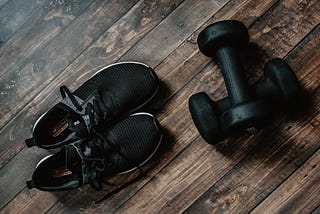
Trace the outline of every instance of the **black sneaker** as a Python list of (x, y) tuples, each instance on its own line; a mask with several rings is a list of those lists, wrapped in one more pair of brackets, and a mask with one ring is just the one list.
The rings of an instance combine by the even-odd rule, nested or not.
[(89, 183), (96, 189), (102, 188), (95, 184), (97, 180), (99, 182), (104, 178), (110, 177), (120, 173), (125, 173), (138, 168), (149, 160), (159, 147), (162, 137), (161, 129), (157, 120), (151, 114), (145, 113), (138, 113), (129, 116), (114, 125), (114, 126), (103, 133), (93, 129), (94, 136), (91, 136), (91, 140), (83, 138), (62, 147), (60, 151), (55, 154), (43, 158), (37, 165), (32, 177), (32, 180), (27, 182), (28, 188), (36, 188), (46, 191), (53, 191), (73, 189)]
[(27, 139), (26, 143), (28, 147), (34, 146), (38, 146), (42, 148), (49, 149), (56, 148), (65, 145), (68, 141), (73, 140), (75, 136), (80, 134), (84, 136), (90, 134), (91, 128), (103, 125), (110, 124), (125, 114), (129, 114), (144, 106), (157, 93), (159, 86), (159, 81), (153, 69), (144, 64), (136, 62), (121, 62), (106, 67), (98, 71), (86, 82), (75, 91), (71, 93), (66, 86), (62, 86), (60, 90), (63, 100), (57, 104), (47, 112), (40, 116), (33, 128), (33, 138)]

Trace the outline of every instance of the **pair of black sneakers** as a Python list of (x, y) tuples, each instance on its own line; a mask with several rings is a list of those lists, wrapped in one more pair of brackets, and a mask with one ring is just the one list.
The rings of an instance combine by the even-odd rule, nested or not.
[(119, 174), (128, 172), (138, 168), (151, 158), (161, 143), (162, 135), (160, 125), (154, 116), (148, 113), (134, 113), (147, 104), (157, 92), (159, 87), (159, 81), (153, 69), (144, 64), (136, 62), (121, 62), (106, 67), (100, 70), (74, 92), (70, 92), (66, 86), (61, 86), (60, 91), (63, 99), (37, 120), (33, 128), (33, 137), (26, 140), (27, 147), (36, 146), (46, 149), (61, 148), (58, 152), (42, 159), (36, 167), (31, 180), (26, 183), (29, 188), (36, 188), (47, 191), (66, 190), (89, 184), (96, 189), (101, 189), (101, 182), (106, 178)]

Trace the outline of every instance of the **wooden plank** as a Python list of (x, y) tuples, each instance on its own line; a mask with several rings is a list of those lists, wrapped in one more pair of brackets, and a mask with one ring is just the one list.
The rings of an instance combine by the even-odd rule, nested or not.
[[(184, 115), (188, 115), (187, 108), (179, 108), (180, 111), (179, 114), (181, 117), (170, 118), (172, 119), (166, 122), (162, 121), (161, 120), (161, 124), (170, 131), (175, 129), (174, 136), (186, 136), (179, 139), (174, 139), (179, 143), (175, 143), (168, 153), (162, 158), (161, 162), (156, 165), (153, 170), (149, 173), (147, 178), (141, 180), (138, 185), (133, 185), (127, 188), (119, 194), (105, 201), (103, 205), (91, 205), (88, 207), (86, 207), (86, 211), (103, 212), (106, 210), (112, 212), (120, 205), (131, 196), (137, 192), (150, 178), (150, 176), (154, 176), (156, 174), (169, 162), (173, 159), (176, 154), (177, 154), (194, 138), (190, 139), (191, 132), (195, 133), (195, 131), (190, 120), (188, 119), (186, 123), (182, 123), (185, 119)], [(78, 196), (68, 199), (72, 201), (62, 201), (65, 207), (74, 207), (75, 204), (79, 204)], [(263, 10), (258, 3), (251, 2), (247, 1), (244, 8), (259, 8), (259, 12), (263, 13)], [(56, 212), (59, 210), (64, 210), (56, 205), (55, 207), (49, 211)], [(252, 19), (248, 19), (249, 23), (255, 21), (253, 16)], [(196, 44), (190, 42), (186, 40), (184, 43), (189, 43), (194, 46)], [(261, 6), (265, 5), (265, 10), (269, 9), (266, 4), (262, 4)], [(172, 72), (172, 70), (164, 70), (163, 73), (168, 72)], [(237, 14), (237, 15), (241, 14), (236, 11), (231, 15)], [(157, 74), (162, 72), (156, 68)], [(185, 44), (179, 47), (184, 47), (189, 46)], [(236, 10), (240, 8), (235, 7)], [(191, 48), (192, 51), (196, 49)], [(236, 2), (232, 2), (233, 5)], [(177, 62), (177, 66), (180, 64)], [(230, 9), (229, 7), (226, 8)], [(196, 61), (196, 59), (193, 60)]]
[(14, 115), (40, 92), (42, 88), (51, 81), (77, 57), (92, 43), (115, 22), (127, 12), (138, 0), (120, 2), (115, 0), (105, 1), (99, 0), (94, 3), (65, 30), (49, 44), (32, 55), (28, 62), (23, 68), (16, 71), (3, 74), (0, 80), (1, 89), (0, 90), (0, 113), (1, 121), (6, 121)]
[(10, 0), (0, 0), (0, 7), (1, 7)]
[[(16, 73), (31, 60), (33, 55), (42, 48), (49, 44), (53, 39), (73, 22), (94, 0), (82, 1), (58, 1), (54, 0), (49, 2), (45, 6), (41, 8), (6, 42), (0, 49), (0, 62), (1, 68), (0, 74), (1, 76), (7, 73)], [(8, 121), (3, 118), (1, 121), (0, 126), (1, 127)], [(2, 96), (6, 96), (5, 91), (2, 91)], [(10, 113), (7, 118), (10, 119)]]
[[(320, 134), (318, 130), (313, 128), (309, 123), (306, 127), (296, 126), (293, 129), (299, 133), (284, 141), (281, 135), (278, 137), (272, 136), (276, 138), (277, 146), (281, 143), (285, 145), (275, 150), (273, 145), (271, 153), (266, 155), (262, 153), (270, 149), (266, 147), (271, 144), (269, 143), (265, 146), (257, 145), (247, 159), (247, 156), (241, 163), (234, 166), (231, 172), (228, 172), (224, 178), (216, 178), (217, 173), (220, 169), (211, 171), (201, 179), (195, 180), (196, 185), (186, 188), (181, 197), (195, 189), (199, 189), (209, 181), (216, 184), (210, 188), (210, 194), (206, 192), (205, 197), (201, 197), (198, 204), (198, 201), (189, 208), (185, 213), (205, 213), (228, 212), (247, 213), (252, 209), (251, 204), (262, 198), (264, 194), (258, 188), (262, 186), (270, 191), (277, 186), (278, 182), (282, 182), (288, 174), (304, 161), (303, 159), (320, 147), (316, 145), (316, 137)], [(303, 157), (298, 158), (301, 146), (306, 148), (302, 152)], [(169, 202), (172, 206), (179, 202), (178, 196), (175, 200), (171, 200), (176, 203)], [(280, 165), (273, 168), (272, 169), (272, 162)], [(269, 175), (265, 175), (271, 170), (275, 171)], [(289, 159), (288, 161), (283, 161), (282, 157)], [(254, 176), (259, 178), (259, 180), (255, 179), (251, 180)], [(261, 153), (261, 146), (265, 151)], [(305, 133), (300, 132), (299, 129), (302, 129)], [(303, 143), (295, 143), (296, 140)], [(307, 144), (309, 140), (312, 145)], [(257, 165), (252, 162), (259, 162)], [(227, 179), (232, 179), (228, 183)], [(259, 155), (261, 157), (253, 157)], [(286, 127), (279, 127), (284, 129)], [(261, 137), (266, 138), (265, 135)], [(289, 157), (293, 155), (296, 157)]]
[(34, 15), (35, 11), (36, 11), (40, 8), (44, 7), (44, 5), (48, 3), (48, 0), (31, 0), (27, 1), (23, 0), (13, 0), (5, 3), (5, 1), (0, 1), (0, 24), (1, 28), (0, 33), (0, 46), (6, 42), (28, 19)]
[[(250, 5), (249, 3), (248, 7), (248, 8), (251, 8), (249, 6), (252, 6), (253, 4)], [(189, 125), (191, 125), (190, 121), (189, 120)], [(187, 40), (186, 43), (188, 43)], [(258, 4), (258, 6), (259, 6), (259, 5)], [(258, 7), (257, 6), (257, 8), (258, 8)], [(252, 21), (253, 21), (253, 20), (252, 19)], [(194, 44), (193, 43), (193, 45), (194, 45)], [(40, 101), (40, 103), (41, 103), (41, 102)]]
[[(181, 121), (178, 125), (182, 126)], [(194, 130), (189, 131), (192, 132), (194, 132)], [(185, 134), (189, 133), (187, 132), (186, 130)], [(190, 122), (190, 121), (189, 120), (189, 122)], [(187, 125), (188, 125), (188, 124), (187, 123)], [(181, 142), (180, 141), (180, 143), (181, 143)], [(177, 152), (177, 151), (176, 150), (176, 152)]]
[(319, 150), (309, 159), (292, 175), (274, 191), (257, 207), (251, 213), (261, 213), (267, 211), (271, 213), (310, 213), (316, 208), (320, 205), (320, 184), (319, 180), (320, 176), (320, 150)]
[[(67, 56), (63, 54), (64, 50), (61, 46), (69, 47), (75, 53), (68, 52), (70, 56), (76, 54), (77, 51), (81, 51), (80, 47), (84, 48), (89, 45), (90, 41), (96, 39), (104, 29), (110, 26), (119, 18), (132, 6), (134, 2), (130, 1), (132, 3), (115, 3), (112, 1), (108, 1), (102, 4), (102, 1), (97, 1), (101, 3), (92, 4), (76, 21), (71, 24), (68, 29), (53, 40), (48, 47), (37, 52), (35, 58), (43, 56), (42, 60), (48, 58), (43, 65), (44, 67), (48, 67), (48, 72), (34, 72), (30, 65), (22, 71), (10, 73), (11, 77), (6, 79), (9, 81), (14, 81), (14, 86), (7, 87), (10, 93), (6, 94), (6, 90), (0, 91), (4, 93), (1, 97), (0, 102), (4, 102), (10, 100), (7, 96), (9, 96), (11, 92), (15, 91), (15, 86), (20, 85), (17, 87), (24, 87), (23, 85), (28, 84), (30, 85), (26, 87), (30, 89), (39, 86), (31, 79), (37, 79), (40, 81), (46, 78), (47, 80), (52, 79), (52, 72), (58, 72), (58, 67), (63, 66), (66, 62), (59, 64), (58, 61), (61, 60), (67, 59)], [(27, 120), (23, 119), (17, 123), (11, 123), (17, 130), (12, 130), (3, 135), (3, 139), (7, 139), (10, 141), (3, 142), (0, 148), (0, 153), (3, 152), (9, 154), (8, 147), (12, 143), (18, 141), (18, 144), (14, 144), (13, 148), (15, 152), (19, 152), (23, 145), (23, 139), (27, 137), (26, 132), (27, 129), (31, 130), (30, 128), (35, 119)], [(33, 111), (33, 115), (40, 116), (40, 112), (44, 112), (49, 108), (46, 102), (44, 110), (30, 108), (30, 106), (34, 107), (41, 104), (42, 101), (49, 101), (45, 99), (41, 101), (38, 100), (30, 105), (29, 106), (26, 112)], [(9, 103), (0, 107), (9, 114), (5, 117), (10, 118), (15, 114), (12, 105), (9, 109)], [(78, 45), (72, 44), (68, 40), (80, 41)], [(1, 159), (0, 164), (0, 169), (6, 161), (5, 159)], [(92, 31), (90, 27), (99, 28), (101, 30)], [(20, 139), (16, 139), (14, 136), (22, 134)], [(56, 57), (51, 56), (52, 51), (55, 52)], [(53, 63), (48, 59), (54, 58)], [(26, 104), (21, 102), (20, 107)], [(1, 121), (6, 121), (6, 118), (2, 118)], [(6, 83), (5, 77), (1, 79)], [(3, 84), (5, 89), (7, 84)], [(53, 90), (46, 93), (50, 94)], [(17, 99), (15, 102), (20, 103)], [(61, 56), (66, 56), (62, 59)], [(104, 27), (98, 27), (102, 25)], [(46, 54), (42, 52), (47, 52)]]
[[(201, 144), (191, 145), (190, 152), (183, 156), (183, 160), (180, 161), (176, 158), (174, 162), (161, 171), (159, 175), (146, 185), (119, 209), (117, 212), (122, 213), (134, 213), (138, 211), (147, 213), (159, 211), (165, 213), (176, 212), (180, 212), (185, 209), (204, 192), (210, 187), (210, 191), (206, 192), (204, 199), (200, 198), (201, 204), (192, 206), (188, 211), (191, 213), (203, 213), (224, 211), (229, 212), (246, 212), (255, 206), (254, 199), (261, 189), (252, 189), (263, 185), (272, 186), (268, 181), (270, 182), (272, 177), (283, 176), (278, 179), (285, 179), (285, 174), (287, 176), (309, 157), (320, 148), (317, 139), (320, 133), (319, 127), (314, 127), (311, 120), (316, 116), (320, 119), (319, 110), (320, 106), (316, 106), (314, 111), (299, 121), (291, 122), (288, 126), (287, 121), (283, 120), (278, 121), (278, 125), (273, 124), (268, 129), (263, 131), (247, 142), (240, 143), (240, 146), (236, 146), (241, 140), (220, 145), (221, 147), (206, 157), (206, 162), (202, 159), (204, 154), (201, 153), (196, 157), (188, 159), (188, 157), (200, 150), (206, 143)], [(319, 69), (319, 54), (314, 54), (318, 57), (313, 57), (313, 53), (317, 53), (319, 44), (314, 44), (312, 41), (319, 36), (317, 31), (309, 41), (309, 47), (304, 43), (299, 46), (300, 54), (295, 58), (290, 60), (291, 64), (300, 66), (303, 64), (305, 67), (297, 73), (300, 78), (304, 77), (303, 84), (309, 91), (314, 91), (318, 89)], [(186, 121), (186, 114), (187, 105), (186, 96), (198, 84), (215, 73), (203, 72), (206, 74), (192, 80), (185, 92), (181, 91), (178, 99), (183, 100), (164, 120), (169, 119), (171, 115), (177, 114), (184, 119), (184, 123), (173, 127), (172, 131), (179, 132), (177, 129), (183, 129), (182, 126), (189, 125)], [(310, 54), (309, 58), (314, 59), (308, 64), (302, 63), (304, 59), (303, 55), (308, 52)], [(256, 181), (255, 179), (270, 170), (273, 172), (265, 179)], [(223, 202), (218, 202), (217, 208), (215, 203), (211, 203), (211, 197), (219, 197), (221, 195)], [(225, 183), (219, 181), (217, 185), (211, 186), (221, 178), (220, 175), (230, 170), (234, 166), (231, 172), (222, 178)], [(220, 183), (224, 191), (234, 191), (234, 194), (225, 194), (221, 193), (216, 189), (220, 187)], [(315, 103), (319, 103), (320, 97), (319, 89), (315, 97)], [(191, 134), (184, 133), (180, 135), (180, 132), (177, 136), (182, 136), (186, 142), (185, 135), (189, 138)], [(286, 131), (286, 138), (275, 130), (282, 130)], [(242, 209), (231, 210), (233, 204), (240, 206)], [(253, 150), (246, 158), (237, 165), (238, 161), (245, 157), (246, 153)], [(180, 123), (175, 118), (175, 121), (170, 120), (169, 125)], [(220, 161), (221, 151), (227, 158)], [(186, 165), (186, 168), (176, 171), (179, 167)], [(312, 48), (301, 51), (300, 49), (305, 47)], [(259, 145), (258, 142), (265, 142), (265, 145)], [(181, 186), (174, 186), (182, 182)], [(239, 186), (240, 181), (245, 183)], [(232, 201), (233, 196), (237, 199)], [(218, 161), (213, 157), (217, 156)], [(276, 41), (273, 45), (278, 45)], [(208, 84), (214, 85), (210, 81)], [(181, 143), (178, 138), (177, 143)], [(227, 152), (225, 152), (225, 147), (227, 147)], [(270, 169), (265, 169), (270, 165)], [(184, 175), (184, 171), (189, 171)], [(226, 164), (227, 169), (223, 168)], [(289, 161), (282, 161), (285, 159)]]
[[(186, 40), (163, 61), (156, 67), (157, 73), (161, 80), (170, 90), (160, 90), (161, 97), (166, 97), (166, 100), (174, 95), (187, 83), (199, 73), (204, 67), (213, 60), (201, 54), (196, 43), (197, 36), (205, 27), (211, 23), (227, 19), (236, 19), (241, 21), (248, 26), (257, 18), (273, 5), (277, 0), (259, 2), (259, 6), (249, 0), (244, 1), (240, 0), (231, 1), (220, 10)], [(215, 81), (220, 81), (215, 85), (220, 86), (222, 83), (221, 75), (218, 73), (213, 77)], [(159, 102), (155, 103), (154, 108), (158, 108), (160, 110), (164, 103), (163, 99), (159, 99)], [(161, 114), (161, 118), (165, 117), (168, 114)], [(215, 99), (218, 96), (213, 95)]]
[[(0, 200), (0, 210), (4, 206), (20, 191), (26, 186), (25, 182), (31, 178), (31, 172), (33, 172), (34, 168), (40, 159), (41, 159), (50, 153), (38, 148), (32, 148), (27, 150), (26, 149), (24, 153), (20, 153), (16, 156), (17, 164), (13, 162), (9, 162), (5, 167), (1, 169), (0, 176), (1, 195)], [(37, 159), (33, 158), (37, 155)]]
[[(184, 7), (180, 7), (165, 21), (159, 24), (159, 26), (148, 34), (143, 40), (138, 43), (119, 59), (122, 61), (134, 60), (135, 61), (142, 61), (153, 67), (160, 63), (164, 59), (174, 50), (197, 29), (206, 21), (218, 11), (222, 6), (228, 2), (227, 0), (216, 0), (204, 1), (201, 0), (197, 1), (187, 1), (184, 3)], [(188, 12), (184, 11), (187, 7)], [(170, 27), (168, 31), (168, 26)]]
[[(80, 205), (82, 206), (86, 203), (88, 203), (88, 202), (87, 200), (86, 202), (76, 203), (73, 204), (78, 206)], [(181, 7), (186, 8), (190, 8), (190, 4), (186, 5), (181, 5)], [(87, 56), (83, 58), (85, 59), (83, 60), (88, 59), (94, 59), (97, 57), (89, 57)], [(90, 63), (85, 63), (81, 60), (79, 60), (79, 63), (83, 64), (90, 65)], [(109, 32), (106, 32), (109, 34), (105, 34), (109, 36), (113, 34)], [(96, 49), (97, 47), (95, 46), (92, 48)], [(100, 52), (94, 52), (96, 54)], [(192, 14), (196, 14), (196, 12), (195, 12)], [(103, 45), (105, 46), (106, 44), (104, 43)], [(116, 49), (119, 50), (121, 51), (121, 49)], [(193, 13), (189, 13), (189, 14), (193, 15), (191, 14)], [(89, 202), (90, 203), (91, 203), (90, 199)], [(118, 31), (118, 28), (114, 28), (117, 29)], [(88, 53), (90, 54), (93, 52)], [(70, 75), (69, 71), (68, 74)], [(189, 17), (192, 18), (192, 17), (193, 16)], [(126, 29), (125, 26), (124, 29)], [(83, 67), (80, 68), (83, 69)], [(213, 4), (212, 7), (214, 6)], [(214, 12), (213, 10), (212, 13)], [(149, 13), (152, 14), (154, 13)], [(129, 41), (131, 42), (130, 39)], [(167, 8), (166, 6), (165, 8)], [(169, 6), (168, 8), (170, 8)], [(110, 41), (109, 39), (108, 41)], [(124, 50), (123, 52), (125, 52)]]
[[(319, 52), (320, 42), (313, 43), (320, 34), (320, 27), (318, 27), (310, 36), (292, 52), (287, 60), (292, 66), (300, 79), (303, 75), (302, 85), (314, 94), (314, 103), (317, 103), (311, 113), (298, 121), (294, 122), (290, 122), (287, 128), (283, 127), (282, 132), (276, 131), (280, 129), (275, 128), (268, 131), (269, 136), (264, 136), (259, 141), (267, 142), (266, 146), (259, 147), (254, 150), (224, 177), (216, 183), (191, 206), (187, 211), (191, 213), (196, 211), (205, 213), (222, 211), (229, 212), (248, 212), (258, 204), (271, 192), (280, 184), (307, 159), (316, 151), (319, 149), (318, 141), (320, 133), (319, 124), (319, 93), (319, 54), (313, 54)], [(284, 136), (283, 132), (287, 136), (292, 136), (290, 140), (285, 144), (271, 138), (275, 135)], [(307, 128), (301, 125), (306, 121), (308, 122)], [(241, 192), (241, 186), (246, 190)], [(275, 145), (278, 149), (274, 150)], [(296, 126), (294, 130), (290, 129)]]
[[(181, 14), (185, 14), (183, 11), (180, 11), (180, 15), (178, 14), (168, 20), (173, 21), (175, 24), (171, 26), (177, 26), (179, 27), (173, 35), (171, 32), (171, 36), (175, 35), (175, 38), (166, 39), (168, 37), (163, 37), (166, 41), (160, 40), (159, 41), (167, 43), (170, 42), (178, 44), (177, 42), (179, 37), (183, 39), (182, 35), (186, 35), (192, 32), (193, 28), (202, 23), (200, 20), (202, 19), (206, 19), (216, 11), (211, 9), (215, 8), (219, 5), (228, 0), (221, 0), (217, 1), (213, 1), (209, 2), (211, 6), (205, 8), (202, 0), (197, 3), (199, 5), (194, 5), (194, 3), (190, 1), (186, 2), (191, 6), (191, 3), (198, 13), (197, 15), (186, 14), (185, 21), (189, 24), (180, 25), (182, 23), (175, 23), (181, 15)], [(11, 98), (9, 102), (2, 102), (6, 105), (3, 106), (4, 110), (3, 115), (4, 113), (3, 120), (4, 122), (8, 116), (9, 118), (16, 113), (41, 90), (42, 81), (40, 87), (36, 88), (29, 85), (24, 86), (21, 84), (9, 84), (11, 87), (6, 88), (9, 90), (5, 90), (1, 91), (6, 94), (4, 95), (11, 96), (11, 92), (16, 94), (15, 99), (12, 100)], [(117, 54), (117, 51), (114, 51), (114, 45), (118, 45), (118, 42), (114, 42), (114, 44), (107, 48), (107, 53), (112, 52), (110, 55)], [(51, 68), (47, 66), (43, 66), (42, 60), (41, 59), (41, 70), (53, 70), (56, 68)], [(33, 64), (33, 68), (27, 66), (29, 65), (32, 66), (32, 63), (29, 63), (25, 68), (29, 71), (30, 69), (34, 71), (34, 62)], [(159, 57), (162, 52), (163, 54), (165, 50), (170, 51), (168, 44), (165, 49), (157, 54)], [(34, 79), (30, 79), (34, 82), (44, 80), (40, 77)], [(157, 31), (158, 35), (162, 27), (159, 26)], [(59, 63), (57, 62), (48, 63), (49, 65), (54, 66), (54, 63)], [(8, 106), (16, 106), (14, 107), (9, 109), (8, 111)], [(98, 47), (94, 47), (94, 50), (101, 49)], [(113, 41), (118, 37), (113, 37), (112, 39)], [(104, 47), (101, 53), (105, 53)], [(4, 77), (5, 83), (8, 80)], [(172, 50), (175, 46), (170, 46)], [(64, 65), (64, 62), (60, 62), (60, 64)], [(25, 92), (28, 96), (23, 96)], [(170, 32), (168, 31), (161, 31), (162, 33), (165, 32)], [(21, 72), (25, 73), (23, 68)], [(103, 59), (99, 60), (104, 63)], [(201, 16), (200, 19), (196, 17)], [(148, 63), (152, 66), (154, 64)], [(22, 96), (25, 99), (21, 99)], [(164, 24), (167, 22), (169, 21), (165, 21)], [(48, 81), (45, 82), (47, 85)], [(195, 12), (191, 14), (196, 14)], [(165, 24), (161, 26), (166, 26)], [(28, 91), (30, 87), (30, 92)], [(17, 99), (19, 101), (17, 104)], [(0, 116), (2, 114), (0, 111)], [(209, 15), (202, 15), (207, 14)], [(153, 36), (154, 34), (150, 35)]]
[[(115, 213), (134, 213), (138, 211), (146, 213), (152, 213), (156, 212), (165, 213), (179, 213), (186, 209), (194, 199), (203, 193), (210, 183), (216, 182), (236, 163), (238, 158), (244, 155), (243, 149), (244, 143), (231, 153), (225, 154), (218, 151), (213, 147), (204, 143), (202, 139), (198, 139), (168, 166), (154, 179), (150, 182), (134, 196), (134, 200), (130, 200), (120, 209)], [(246, 186), (237, 186), (235, 192), (239, 195), (224, 195), (228, 200), (232, 200), (233, 197), (242, 197), (242, 194), (246, 194)], [(197, 210), (193, 209), (189, 213), (211, 213), (212, 210), (198, 209)], [(214, 213), (218, 213), (224, 210), (223, 209), (213, 211)], [(308, 140), (316, 135), (307, 136)], [(212, 203), (218, 204), (219, 202), (213, 201)], [(206, 202), (210, 204), (211, 200)], [(234, 143), (240, 143), (239, 141)]]
[[(91, 58), (93, 59), (100, 56), (102, 52), (97, 51), (98, 45), (102, 48), (108, 48), (114, 41), (109, 36), (118, 33), (125, 36), (127, 40), (123, 40), (124, 45), (122, 45), (123, 49), (122, 52), (124, 52), (131, 47), (130, 43), (133, 45), (149, 31), (174, 10), (182, 1), (180, 0), (175, 1), (169, 0), (163, 0), (165, 1), (149, 3), (148, 1), (142, 1), (137, 4), (122, 18), (110, 28), (98, 42), (94, 44), (92, 48), (87, 53), (83, 58)], [(4, 210), (9, 210), (14, 208), (17, 212), (20, 207), (22, 212), (27, 212), (28, 210), (37, 208), (44, 211), (50, 207), (57, 199), (54, 195), (39, 191), (33, 195), (28, 192), (31, 190), (24, 189)], [(50, 90), (44, 92), (40, 100), (34, 100), (45, 108), (48, 108), (46, 101), (54, 103), (57, 97), (53, 95), (49, 98), (45, 98), (46, 94), (50, 94)], [(49, 202), (51, 204), (40, 204), (33, 198), (42, 198), (45, 202)], [(20, 141), (21, 147), (25, 147), (22, 142), (25, 137), (22, 133), (18, 133)], [(17, 139), (14, 139), (11, 146), (16, 144)], [(91, 195), (96, 197), (97, 193), (92, 191)], [(40, 158), (34, 154), (34, 159), (38, 159)], [(33, 116), (37, 115), (39, 113), (32, 112)], [(120, 41), (119, 37), (115, 37), (111, 37)], [(26, 111), (30, 114), (30, 106)], [(70, 78), (69, 82), (72, 83), (74, 80)], [(85, 72), (80, 69), (79, 73)], [(145, 13), (140, 13), (143, 9)], [(131, 35), (131, 37), (126, 37), (127, 35)], [(148, 19), (148, 23), (144, 21)], [(26, 120), (21, 118), (23, 122)], [(24, 149), (21, 153), (25, 153)], [(137, 16), (139, 13), (142, 15)], [(121, 49), (117, 49), (121, 52)], [(80, 60), (79, 62), (84, 62)]]
[[(160, 4), (164, 7), (161, 9), (154, 7), (145, 2), (141, 2), (129, 11), (127, 15), (116, 23), (90, 48), (82, 55), (80, 59), (76, 61), (65, 71), (63, 75), (56, 79), (55, 84), (52, 84), (41, 92), (25, 109), (23, 113), (19, 115), (18, 123), (12, 121), (9, 129), (5, 128), (2, 130), (0, 135), (5, 139), (9, 139), (8, 144), (5, 141), (0, 149), (1, 152), (8, 153), (4, 156), (8, 156), (9, 160), (12, 156), (7, 152), (9, 147), (14, 146), (15, 153), (20, 151), (24, 146), (23, 140), (31, 129), (33, 121), (57, 101), (58, 88), (62, 82), (68, 85), (71, 85), (71, 89), (79, 86), (73, 83), (77, 82), (81, 83), (78, 79), (86, 75), (88, 65), (95, 66), (95, 68), (88, 69), (92, 73), (88, 73), (87, 76), (92, 75), (99, 67), (91, 62), (86, 60), (90, 59), (94, 60), (110, 54), (101, 51), (103, 48), (106, 49), (113, 43), (115, 39), (120, 40), (117, 36), (110, 38), (110, 36), (120, 32), (119, 29), (122, 25), (121, 35), (125, 35), (123, 42), (122, 49), (120, 47), (116, 50), (123, 53), (130, 48), (130, 44), (135, 44), (146, 33), (156, 25), (163, 19), (163, 15), (168, 15), (175, 7), (181, 3), (181, 0), (175, 1), (177, 2), (165, 0)], [(136, 16), (137, 13), (147, 6), (147, 4), (150, 11), (149, 15)], [(109, 63), (114, 62), (117, 58), (109, 60), (105, 59), (101, 59)], [(2, 158), (0, 162), (0, 166), (5, 165), (5, 158)], [(146, 18), (150, 21), (147, 25), (145, 22)], [(82, 78), (82, 82), (84, 82), (86, 78)], [(132, 35), (132, 37), (125, 37), (128, 35)], [(140, 29), (137, 25), (141, 25)], [(14, 136), (10, 134), (14, 132)], [(98, 49), (99, 44), (101, 47)], [(17, 130), (12, 130), (17, 128)]]
[[(40, 190), (34, 189), (27, 190), (27, 186), (21, 191), (23, 192), (19, 193), (18, 197), (14, 197), (1, 211), (0, 209), (0, 213), (6, 214), (15, 213), (34, 213), (35, 211), (39, 212), (46, 209), (46, 207), (50, 207), (52, 202), (53, 201), (57, 200), (57, 198), (61, 197), (66, 194), (65, 192), (42, 192), (42, 194), (38, 194), (36, 193)], [(71, 191), (67, 194), (69, 194), (73, 191)], [(30, 204), (34, 204), (31, 207)], [(32, 207), (32, 209), (28, 208)]]

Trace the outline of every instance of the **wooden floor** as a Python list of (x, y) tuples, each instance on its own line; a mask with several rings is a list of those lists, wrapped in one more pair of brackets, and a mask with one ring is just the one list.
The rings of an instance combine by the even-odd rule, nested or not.
[[(81, 0), (0, 0), (0, 94), (1, 99), (0, 112), (1, 141), (0, 146), (0, 213), (179, 213), (320, 213), (320, 12), (319, 0), (158, 0)], [(96, 70), (114, 62), (128, 60), (141, 61), (153, 67), (163, 83), (159, 94), (151, 107), (165, 130), (166, 135), (160, 152), (145, 166), (146, 174), (142, 179), (97, 205), (92, 203), (116, 187), (105, 186), (103, 191), (96, 192), (88, 186), (71, 191), (52, 193), (26, 189), (25, 181), (30, 179), (37, 162), (50, 152), (37, 148), (26, 148), (23, 140), (31, 136), (31, 128), (37, 117), (61, 99), (57, 88), (63, 84), (73, 89), (88, 79)], [(224, 83), (216, 63), (199, 52), (196, 42), (197, 35), (208, 24), (225, 19), (238, 19), (248, 27), (251, 39), (250, 54), (245, 65), (251, 84), (263, 76), (262, 67), (267, 60), (277, 57), (283, 58), (292, 66), (303, 87), (312, 98), (311, 108), (303, 115), (291, 120), (284, 116), (279, 116), (274, 123), (254, 135), (247, 135), (237, 139), (225, 140), (216, 147), (207, 144), (199, 135), (191, 119), (188, 109), (188, 98), (196, 92), (205, 91), (215, 100), (227, 96)], [(124, 182), (135, 175), (126, 175), (112, 180)]]

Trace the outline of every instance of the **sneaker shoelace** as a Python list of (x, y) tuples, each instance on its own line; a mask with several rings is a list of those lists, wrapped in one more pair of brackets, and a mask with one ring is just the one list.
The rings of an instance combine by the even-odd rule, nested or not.
[[(84, 115), (81, 116), (85, 117), (86, 115), (89, 117), (88, 132), (90, 132), (92, 127), (96, 126), (97, 125), (102, 121), (103, 121), (110, 115), (110, 111), (109, 109), (104, 102), (100, 93), (97, 92), (93, 99), (92, 98), (92, 102), (88, 102), (85, 107), (82, 106), (76, 98), (65, 85), (60, 87), (60, 92), (63, 99), (67, 97), (67, 95), (69, 99), (79, 112), (83, 112), (84, 109)], [(83, 127), (79, 126), (78, 127), (76, 123), (76, 126), (71, 126), (71, 131), (74, 131), (78, 133), (80, 132), (84, 132)]]
[[(92, 103), (87, 103), (84, 114), (88, 116), (90, 122), (88, 128), (89, 134), (93, 134), (100, 140), (93, 141), (86, 141), (87, 145), (92, 148), (94, 148), (101, 153), (101, 157), (96, 158), (94, 157), (86, 157), (83, 159), (92, 162), (91, 167), (99, 172), (103, 172), (107, 166), (105, 164), (105, 156), (108, 152), (113, 151), (117, 152), (121, 157), (128, 161), (133, 162), (130, 160), (116, 148), (107, 141), (99, 131), (97, 131), (95, 127), (102, 121), (106, 119), (110, 112), (99, 94), (94, 97)], [(111, 196), (119, 192), (123, 189), (129, 186), (139, 180), (143, 175), (143, 169), (137, 164), (135, 164), (137, 169), (139, 169), (139, 173), (136, 177), (129, 181), (119, 186), (119, 187), (108, 193), (94, 203), (99, 203)], [(80, 104), (75, 97), (66, 86), (60, 86), (60, 92), (63, 99), (68, 96), (73, 105), (76, 107), (79, 112), (83, 112), (83, 108)], [(112, 186), (116, 186), (115, 185), (105, 180), (105, 178), (91, 178), (89, 181), (90, 186), (94, 189), (98, 191), (102, 189), (102, 183)], [(68, 129), (77, 133), (84, 133), (84, 127), (77, 124), (76, 126), (72, 126)]]
[[(139, 169), (139, 174), (135, 177), (129, 181), (121, 185), (117, 188), (110, 192), (105, 195), (98, 200), (93, 203), (97, 204), (103, 201), (113, 195), (119, 192), (123, 189), (127, 187), (136, 182), (143, 177), (143, 169), (139, 166), (137, 166), (137, 169)], [(111, 186), (115, 186), (115, 185), (109, 182), (103, 181), (99, 181)]]
[[(79, 137), (80, 143), (85, 145), (89, 147), (93, 150), (99, 152), (91, 152), (90, 156), (81, 155), (83, 160), (87, 162), (87, 163), (91, 169), (95, 170), (95, 172), (103, 172), (107, 167), (111, 167), (112, 163), (105, 165), (105, 160), (108, 153), (112, 152), (116, 152), (124, 159), (130, 162), (134, 162), (120, 152), (119, 148), (117, 148), (106, 140), (101, 133), (99, 133), (93, 126), (92, 132), (98, 139), (93, 141), (83, 137)], [(129, 186), (139, 180), (143, 175), (143, 169), (138, 165), (140, 164), (135, 164), (136, 168), (139, 169), (139, 174), (135, 177), (129, 181), (119, 186), (112, 191), (108, 193), (94, 203), (99, 203), (113, 195), (119, 192), (123, 189)], [(109, 182), (103, 177), (89, 177), (89, 183), (92, 188), (98, 191), (102, 190), (102, 184), (106, 184), (110, 186), (117, 186)], [(76, 146), (76, 149), (78, 149), (82, 146)], [(80, 153), (83, 154), (84, 152), (80, 149)]]

